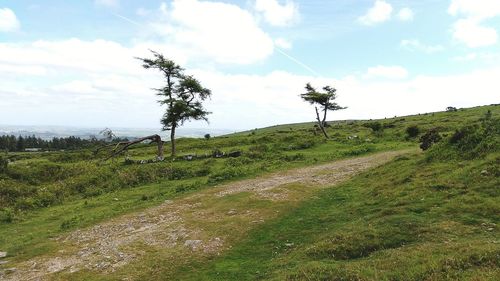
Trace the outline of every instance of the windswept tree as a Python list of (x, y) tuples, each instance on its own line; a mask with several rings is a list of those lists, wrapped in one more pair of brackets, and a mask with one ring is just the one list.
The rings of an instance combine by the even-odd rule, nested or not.
[(98, 134), (103, 136), (105, 141), (110, 142), (112, 142), (116, 137), (116, 136), (112, 130), (108, 128), (106, 128), (99, 132), (100, 133)]
[[(335, 111), (345, 109), (347, 107), (343, 107), (334, 102), (337, 97), (336, 94), (336, 89), (330, 86), (323, 87), (323, 92), (319, 92), (307, 82), (305, 89), (306, 89), (306, 93), (300, 95), (303, 100), (308, 102), (313, 105), (315, 105), (316, 117), (319, 126), (325, 137), (328, 138), (325, 128), (327, 124), (326, 125), (327, 111)], [(320, 117), (320, 109), (322, 112), (323, 118)]]
[(144, 69), (155, 69), (161, 72), (166, 81), (166, 85), (162, 88), (156, 89), (157, 95), (161, 97), (159, 103), (166, 106), (166, 110), (161, 120), (163, 126), (162, 130), (170, 131), (171, 147), (171, 155), (175, 156), (176, 152), (175, 135), (177, 128), (183, 125), (186, 121), (193, 120), (204, 120), (208, 122), (207, 116), (211, 113), (203, 108), (202, 102), (211, 96), (211, 91), (201, 85), (199, 81), (192, 76), (184, 74), (184, 69), (171, 60), (164, 57), (162, 54), (152, 51), (153, 58), (138, 58), (142, 61)]

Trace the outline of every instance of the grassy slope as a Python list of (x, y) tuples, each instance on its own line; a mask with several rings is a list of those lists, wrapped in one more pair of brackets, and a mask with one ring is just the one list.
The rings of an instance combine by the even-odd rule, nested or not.
[[(423, 130), (440, 125), (443, 131), (451, 131), (465, 121), (475, 120), (488, 109), (492, 110), (494, 115), (499, 116), (498, 107), (482, 107), (454, 113), (438, 113), (430, 115), (381, 120), (384, 124), (395, 126), (385, 130), (383, 134), (374, 134), (362, 126), (363, 122), (351, 124), (340, 123), (330, 129), (335, 141), (325, 143), (319, 142), (308, 148), (290, 150), (285, 148), (302, 144), (298, 140), (310, 137), (310, 124), (285, 125), (256, 131), (255, 134), (245, 133), (213, 139), (208, 142), (201, 140), (180, 140), (180, 150), (184, 153), (206, 153), (215, 148), (219, 148), (228, 151), (238, 149), (262, 155), (252, 159), (249, 163), (233, 163), (229, 158), (206, 162), (174, 163), (178, 167), (200, 167), (209, 164), (211, 170), (209, 175), (187, 179), (176, 180), (153, 177), (138, 182), (135, 188), (105, 190), (104, 194), (80, 199), (76, 196), (61, 205), (23, 213), (12, 223), (1, 223), (0, 234), (0, 249), (6, 250), (15, 255), (17, 259), (24, 259), (42, 252), (50, 252), (53, 246), (47, 238), (72, 229), (92, 224), (109, 217), (158, 204), (164, 200), (210, 185), (206, 180), (211, 176), (219, 174), (224, 176), (230, 172), (228, 177), (222, 177), (222, 181), (252, 176), (268, 171), (311, 164), (376, 151), (407, 147), (415, 144), (404, 140), (406, 126), (417, 124)], [(280, 255), (280, 261), (263, 253), (255, 253), (256, 258), (262, 256), (263, 260), (253, 259), (247, 263), (258, 264), (256, 271), (248, 271), (249, 276), (255, 276), (253, 272), (259, 271), (266, 276), (280, 279), (286, 271), (296, 272), (288, 276), (300, 278), (300, 272), (305, 272), (317, 266), (326, 272), (334, 272), (339, 263), (315, 258), (301, 267), (295, 264), (292, 257), (296, 257), (295, 263), (307, 261), (312, 254), (295, 249), (300, 241), (294, 243), (292, 247), (278, 247), (279, 252), (292, 253), (290, 258)], [(267, 226), (251, 234), (247, 246), (258, 251), (270, 246), (257, 237), (270, 237), (266, 230), (273, 231), (281, 225), (292, 232), (300, 233), (299, 229), (292, 228), (301, 226), (306, 219), (294, 224), (294, 218), (301, 216), (300, 212), (309, 213), (311, 218), (303, 217), (312, 222), (310, 231), (297, 236), (310, 241), (337, 241), (335, 237), (321, 237), (324, 222), (331, 225), (326, 218), (317, 217), (321, 223), (315, 222), (314, 212), (307, 211), (314, 202), (306, 202), (304, 206), (275, 222), (275, 226)], [(351, 201), (333, 202), (319, 202), (324, 216), (330, 217), (325, 206), (334, 206), (335, 214), (340, 219), (345, 216), (345, 227), (354, 220), (351, 227), (356, 227), (366, 213), (346, 217), (347, 211), (352, 212), (355, 205), (362, 206), (375, 203), (365, 201), (370, 198), (358, 190), (359, 194), (347, 188), (344, 193)], [(408, 173), (422, 165), (418, 160), (412, 159), (399, 162), (406, 165), (393, 164), (403, 172), (404, 166)], [(369, 237), (392, 235), (394, 231), (405, 232), (395, 227), (389, 227), (388, 234), (384, 230), (375, 228), (365, 233)], [(151, 157), (154, 149), (142, 148), (133, 151), (131, 156), (139, 158)], [(332, 228), (347, 234), (346, 238), (357, 235), (356, 229)], [(208, 264), (204, 265), (207, 274), (216, 274), (211, 266), (226, 269), (222, 260), (222, 266)], [(45, 159), (20, 160), (20, 165), (33, 165), (38, 161), (48, 161)], [(356, 180), (383, 184), (380, 178), (360, 178)], [(443, 163), (442, 167), (429, 167), (428, 171), (447, 168), (453, 171), (455, 167)], [(258, 151), (255, 147), (260, 143), (267, 144), (269, 151)], [(116, 170), (132, 169), (116, 163), (109, 166)], [(380, 205), (393, 201), (390, 196), (400, 195), (387, 192), (387, 200), (376, 204)], [(412, 178), (422, 180), (437, 180), (423, 174)], [(357, 134), (361, 140), (346, 141), (346, 136)], [(410, 201), (415, 194), (405, 190), (405, 200)], [(301, 154), (295, 161), (289, 161), (285, 156)], [(110, 167), (92, 167), (87, 173)], [(59, 165), (83, 165), (82, 161), (75, 163), (63, 163)], [(242, 247), (240, 253), (246, 252), (245, 243), (236, 248)], [(401, 206), (394, 206), (398, 212), (404, 212)], [(388, 224), (383, 220), (379, 222), (381, 228)], [(239, 167), (241, 171), (235, 173), (230, 170)], [(231, 259), (235, 250), (224, 258)], [(380, 249), (388, 246), (384, 244), (374, 247)], [(393, 211), (380, 207), (380, 212)], [(148, 181), (157, 183), (150, 185), (142, 185)], [(257, 242), (264, 247), (252, 247)], [(154, 164), (149, 166), (161, 166), (166, 164)], [(374, 239), (380, 243), (387, 243), (379, 239)], [(137, 170), (147, 170), (150, 168), (138, 168)], [(400, 171), (391, 171), (397, 175)], [(236, 258), (237, 262), (245, 260)], [(325, 195), (320, 198), (331, 198)], [(363, 141), (368, 137), (371, 141)], [(465, 174), (458, 172), (457, 176)], [(343, 189), (350, 187), (346, 184)], [(256, 241), (251, 240), (255, 235)], [(414, 240), (403, 241), (410, 243)], [(283, 266), (286, 270), (280, 270)]]
[(428, 161), (424, 155), (402, 157), (387, 165), (365, 173), (346, 183), (319, 193), (315, 199), (306, 201), (299, 207), (250, 233), (247, 238), (224, 255), (210, 262), (193, 263), (178, 270), (177, 275), (180, 280), (353, 280), (500, 280), (500, 231), (498, 227), (500, 220), (500, 152), (488, 154), (485, 159), (469, 161)]

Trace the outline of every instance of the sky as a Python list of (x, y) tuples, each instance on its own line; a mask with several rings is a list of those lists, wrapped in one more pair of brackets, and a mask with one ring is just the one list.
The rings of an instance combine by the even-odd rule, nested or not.
[(329, 120), (352, 119), (373, 119), (444, 110), (448, 106), (469, 107), (500, 102), (500, 0), (240, 0), (236, 1), (180, 0), (161, 1), (105, 0), (62, 1), (0, 0), (0, 125), (50, 125), (88, 127), (161, 128), (159, 120), (165, 108), (156, 102), (158, 98), (152, 89), (161, 87), (164, 82), (160, 73), (142, 68), (136, 57), (151, 57), (150, 50), (158, 51), (182, 66), (212, 92), (212, 99), (205, 104), (210, 112), (209, 123), (197, 122), (187, 123), (185, 127), (241, 130), (280, 124), (314, 121), (314, 107), (299, 99), (307, 82), (318, 88), (329, 85), (337, 89), (338, 103), (348, 109), (329, 113)]

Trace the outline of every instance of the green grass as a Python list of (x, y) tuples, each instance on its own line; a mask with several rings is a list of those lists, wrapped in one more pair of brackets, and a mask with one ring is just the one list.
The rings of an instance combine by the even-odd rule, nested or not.
[[(365, 173), (342, 185), (325, 190), (295, 209), (251, 232), (248, 237), (222, 256), (210, 261), (202, 260), (177, 269), (174, 275), (179, 280), (390, 280), (497, 280), (500, 276), (500, 233), (498, 226), (500, 219), (500, 195), (498, 175), (500, 153), (493, 153), (483, 160), (460, 162), (428, 162), (423, 154), (400, 158), (387, 165)], [(484, 175), (480, 173), (486, 169), (497, 172)]]
[[(353, 280), (364, 279), (393, 280), (454, 279), (478, 276), (480, 280), (498, 276), (498, 198), (498, 153), (484, 152), (496, 139), (490, 137), (489, 142), (470, 153), (471, 158), (460, 159), (464, 149), (468, 151), (468, 146), (459, 142), (453, 147), (439, 144), (427, 154), (401, 158), (391, 164), (359, 176), (348, 183), (325, 191), (296, 208), (283, 207), (283, 215), (248, 234), (247, 238), (215, 260), (197, 259), (183, 267), (160, 267), (152, 277), (161, 280), (162, 273), (182, 279), (203, 280), (252, 280), (256, 279), (297, 280)], [(215, 148), (227, 152), (238, 150), (244, 152), (241, 158), (208, 159), (189, 161), (180, 160), (141, 165), (127, 165), (120, 159), (104, 163), (90, 161), (91, 151), (10, 154), (6, 156), (12, 160), (6, 172), (0, 173), (0, 250), (8, 252), (15, 263), (42, 254), (50, 254), (58, 249), (53, 237), (75, 229), (90, 226), (113, 217), (158, 205), (168, 199), (176, 198), (230, 181), (253, 177), (279, 170), (322, 163), (372, 153), (418, 146), (418, 138), (407, 138), (406, 127), (418, 126), (422, 134), (432, 128), (438, 128), (445, 140), (465, 124), (481, 124), (479, 120), (489, 110), (494, 118), (500, 117), (500, 106), (487, 106), (451, 112), (444, 112), (371, 121), (349, 121), (335, 122), (327, 129), (332, 139), (326, 142), (310, 123), (283, 125), (209, 139), (179, 139), (178, 144), (179, 154), (210, 154)], [(142, 146), (128, 151), (131, 159), (152, 159), (155, 154), (155, 147)], [(384, 130), (375, 133), (365, 125), (380, 122)], [(480, 153), (485, 159), (473, 158)]]

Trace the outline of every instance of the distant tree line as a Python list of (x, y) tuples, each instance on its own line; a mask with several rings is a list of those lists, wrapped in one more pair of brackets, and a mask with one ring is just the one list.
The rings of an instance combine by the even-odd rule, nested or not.
[[(92, 147), (99, 145), (104, 145), (107, 141), (100, 139), (94, 137), (89, 139), (83, 139), (79, 137), (70, 136), (70, 137), (59, 138), (55, 137), (50, 140), (45, 140), (35, 136), (24, 136), (2, 135), (0, 138), (0, 150), (7, 150), (13, 152), (21, 152), (28, 148), (38, 148), (42, 150), (73, 150)], [(125, 139), (116, 138), (112, 140), (117, 142), (127, 140)]]

